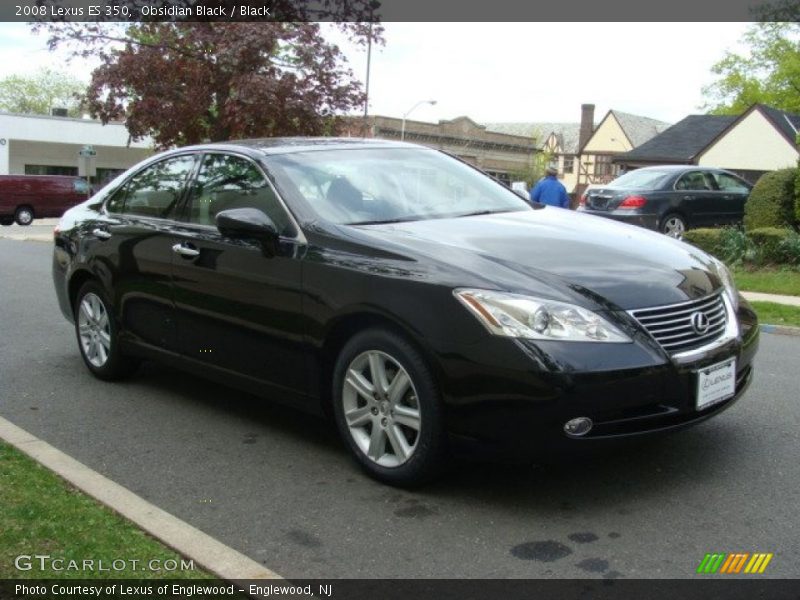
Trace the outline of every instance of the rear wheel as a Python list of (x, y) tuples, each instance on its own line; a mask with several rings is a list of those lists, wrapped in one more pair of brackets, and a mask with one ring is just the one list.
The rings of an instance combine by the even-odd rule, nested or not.
[(389, 484), (409, 486), (422, 483), (436, 476), (444, 465), (445, 447), (440, 396), (431, 372), (423, 357), (402, 337), (382, 329), (372, 329), (356, 335), (342, 349), (335, 366), (333, 385), (334, 414), (338, 429), (343, 439), (360, 465), (374, 478)]
[(687, 225), (685, 220), (682, 216), (675, 213), (672, 213), (665, 216), (662, 220), (660, 226), (660, 231), (667, 236), (677, 239), (682, 239), (687, 229)]
[(85, 364), (96, 377), (106, 380), (114, 380), (133, 373), (139, 362), (120, 353), (118, 339), (118, 330), (111, 306), (102, 287), (93, 280), (84, 284), (79, 291), (75, 303), (75, 326), (79, 348)]
[(34, 214), (33, 209), (27, 206), (23, 206), (17, 208), (14, 219), (18, 225), (23, 226), (27, 226), (31, 224), (34, 218)]
[(12, 216), (0, 216), (0, 225), (4, 226), (8, 226), (12, 225), (14, 221), (14, 217)]

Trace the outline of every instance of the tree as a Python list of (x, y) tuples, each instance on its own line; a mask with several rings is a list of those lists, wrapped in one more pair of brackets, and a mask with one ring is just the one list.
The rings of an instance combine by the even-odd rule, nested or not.
[(31, 75), (13, 75), (0, 79), (0, 110), (25, 114), (51, 114), (52, 108), (67, 108), (69, 116), (80, 116), (81, 108), (78, 98), (86, 90), (86, 83), (81, 81), (67, 73), (46, 68)]
[[(60, 23), (46, 26), (50, 32), (49, 47), (66, 46), (74, 55), (98, 57), (102, 63), (93, 73), (84, 101), (90, 113), (104, 122), (123, 118), (133, 139), (151, 136), (159, 148), (210, 141), (281, 135), (322, 135), (333, 130), (337, 116), (363, 104), (365, 95), (338, 47), (323, 40), (319, 24), (306, 22), (218, 22), (172, 23), (145, 22), (125, 25), (102, 23)], [(366, 35), (373, 35), (373, 41), (382, 42), (382, 27), (369, 28), (364, 23), (343, 23), (339, 26), (355, 40), (366, 43)]]
[(763, 22), (752, 25), (744, 35), (744, 42), (750, 47), (747, 54), (728, 53), (712, 67), (712, 72), (719, 77), (715, 82), (703, 88), (703, 93), (707, 99), (705, 107), (713, 114), (740, 114), (754, 103), (761, 103), (794, 113), (800, 112), (800, 24), (793, 22)]

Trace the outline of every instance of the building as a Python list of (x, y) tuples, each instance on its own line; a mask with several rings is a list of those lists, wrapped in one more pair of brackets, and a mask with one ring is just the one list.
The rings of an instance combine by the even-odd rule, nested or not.
[(404, 127), (402, 119), (382, 116), (369, 116), (365, 122), (363, 118), (349, 118), (344, 122), (341, 133), (358, 137), (372, 137), (385, 139), (403, 140), (445, 151), (481, 169), (505, 183), (510, 183), (515, 173), (526, 170), (531, 164), (538, 149), (530, 137), (508, 134), (492, 131), (464, 116), (451, 120), (444, 120), (434, 123), (406, 120)]
[(690, 164), (727, 169), (754, 183), (765, 172), (787, 167), (796, 166), (800, 155), (798, 151), (797, 137), (800, 126), (800, 116), (759, 104), (755, 104), (740, 116), (716, 115), (690, 115), (647, 142), (627, 153), (615, 157), (615, 162), (626, 169), (663, 164)]
[(97, 173), (93, 181), (104, 182), (152, 154), (151, 141), (131, 142), (126, 127), (120, 123), (110, 123), (106, 125), (94, 120), (42, 115), (23, 115), (0, 112), (0, 174), (25, 174), (78, 175), (80, 149), (91, 145), (96, 154), (94, 158)]
[(619, 168), (612, 159), (639, 146), (668, 128), (669, 124), (652, 118), (635, 115), (616, 110), (609, 110), (599, 123), (594, 123), (594, 104), (582, 104), (580, 122), (562, 123), (533, 122), (525, 123), (487, 123), (487, 130), (527, 137), (534, 140), (539, 150), (550, 155), (551, 163), (558, 168), (560, 178), (569, 192), (578, 197), (589, 184), (606, 183), (619, 174)]

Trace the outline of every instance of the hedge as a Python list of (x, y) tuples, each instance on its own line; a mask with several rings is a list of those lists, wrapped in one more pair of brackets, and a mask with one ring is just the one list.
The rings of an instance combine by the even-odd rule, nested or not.
[(721, 239), (723, 230), (718, 228), (699, 228), (697, 229), (691, 229), (685, 232), (683, 236), (683, 240), (690, 243), (695, 246), (708, 253), (717, 256), (721, 253)]
[(747, 231), (768, 227), (789, 228), (797, 229), (798, 223), (795, 213), (794, 205), (795, 201), (795, 181), (798, 175), (798, 168), (787, 168), (764, 174), (758, 181), (751, 192), (745, 205), (744, 218), (744, 224)]
[(797, 241), (800, 236), (795, 232), (786, 228), (781, 228), (770, 227), (752, 230), (747, 234), (753, 242), (757, 249), (759, 262), (763, 263), (784, 264), (796, 264), (800, 256), (793, 256), (792, 247), (797, 245)]

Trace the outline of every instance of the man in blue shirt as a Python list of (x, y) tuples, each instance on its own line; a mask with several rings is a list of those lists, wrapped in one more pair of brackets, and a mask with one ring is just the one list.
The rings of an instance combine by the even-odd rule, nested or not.
[(540, 203), (570, 209), (570, 199), (563, 184), (557, 178), (557, 169), (550, 165), (546, 170), (546, 176), (539, 181), (530, 192), (530, 200)]

